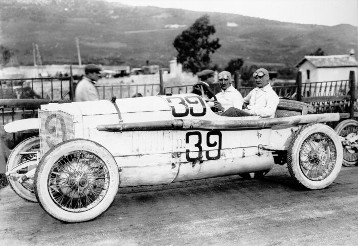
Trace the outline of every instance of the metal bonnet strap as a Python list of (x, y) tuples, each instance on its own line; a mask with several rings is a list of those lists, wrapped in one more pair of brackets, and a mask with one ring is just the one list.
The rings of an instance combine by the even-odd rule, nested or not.
[(122, 123), (123, 121), (121, 114), (121, 113), (117, 104), (116, 103), (116, 98), (114, 95), (110, 100), (114, 106), (118, 114), (119, 119), (119, 123)]

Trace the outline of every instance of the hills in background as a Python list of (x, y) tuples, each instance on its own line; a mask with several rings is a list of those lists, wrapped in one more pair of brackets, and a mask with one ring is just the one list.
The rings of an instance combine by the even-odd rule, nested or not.
[(78, 38), (83, 64), (90, 63), (97, 63), (107, 65), (114, 65), (125, 64), (133, 67), (145, 65), (147, 60), (151, 64), (158, 64), (168, 68), (168, 63), (177, 53), (172, 44), (176, 36), (193, 24), (195, 20), (205, 14), (209, 15), (211, 24), (215, 25), (216, 31), (215, 37), (219, 37), (222, 46), (212, 57), (213, 62), (223, 68), (233, 58), (242, 58), (247, 63), (295, 66), (301, 58), (321, 48), (326, 55), (343, 54), (348, 54), (352, 48), (358, 53), (357, 34), (357, 27), (346, 24), (334, 26), (310, 25), (287, 23), (256, 18), (233, 14), (196, 12), (178, 9), (168, 9), (153, 7), (134, 7), (106, 1), (90, 0), (0, 0), (0, 45), (13, 50), (20, 65), (33, 65), (33, 43), (38, 45), (43, 64), (78, 64), (75, 38)]

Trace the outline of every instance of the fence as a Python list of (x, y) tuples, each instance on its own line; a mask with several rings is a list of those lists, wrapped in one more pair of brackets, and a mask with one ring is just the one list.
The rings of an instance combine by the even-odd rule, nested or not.
[(159, 84), (139, 84), (133, 85), (129, 84), (127, 85), (112, 85), (96, 86), (100, 95), (101, 100), (102, 99), (108, 99), (113, 97), (114, 96), (117, 98), (127, 98), (140, 95), (143, 96), (152, 96), (157, 95), (160, 93), (161, 89)]
[(72, 79), (71, 77), (53, 77), (49, 78), (37, 78), (15, 79), (4, 79), (0, 80), (0, 99), (18, 99), (31, 98), (35, 99), (46, 98), (53, 100), (57, 100), (70, 99), (70, 94)]

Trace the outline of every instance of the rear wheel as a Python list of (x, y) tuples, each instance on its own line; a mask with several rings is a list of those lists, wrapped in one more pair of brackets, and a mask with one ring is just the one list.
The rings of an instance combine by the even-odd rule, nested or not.
[(37, 200), (34, 191), (34, 175), (26, 176), (29, 172), (36, 168), (40, 153), (40, 137), (36, 136), (27, 139), (18, 144), (12, 151), (7, 162), (6, 169), (8, 181), (11, 187), (17, 195), (26, 200), (33, 202), (37, 202)]
[(335, 127), (335, 130), (339, 136), (340, 136), (346, 139), (342, 142), (343, 148), (343, 165), (348, 167), (357, 165), (358, 161), (358, 140), (350, 141), (349, 140), (354, 138), (358, 136), (358, 122), (355, 120), (349, 119), (341, 122)]
[(102, 146), (92, 141), (81, 139), (74, 139), (62, 143), (51, 149), (46, 154), (41, 160), (37, 169), (35, 177), (35, 194), (40, 204), (50, 215), (59, 220), (67, 222), (81, 222), (90, 220), (95, 218), (107, 210), (113, 201), (117, 192), (119, 184), (119, 174), (116, 162), (110, 152)]
[(323, 124), (312, 124), (303, 127), (300, 131), (298, 131), (289, 146), (287, 155), (287, 163), (289, 172), (293, 179), (300, 185), (309, 189), (321, 189), (326, 187), (334, 181), (338, 174), (341, 168), (343, 159), (343, 149), (339, 137), (333, 129)]

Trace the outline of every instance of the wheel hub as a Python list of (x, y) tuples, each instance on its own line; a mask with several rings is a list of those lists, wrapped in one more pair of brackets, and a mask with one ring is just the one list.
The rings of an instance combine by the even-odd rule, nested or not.
[(90, 209), (102, 200), (108, 189), (109, 177), (108, 170), (104, 162), (95, 155), (89, 152), (83, 151), (75, 151), (66, 156), (61, 157), (52, 168), (49, 183), (49, 191), (52, 198), (59, 207), (71, 211), (81, 211)]
[(95, 176), (92, 169), (88, 167), (89, 166), (84, 163), (72, 162), (63, 169), (63, 173), (61, 175), (61, 179), (64, 181), (65, 185), (61, 186), (61, 191), (65, 194), (73, 198), (78, 198), (89, 194), (91, 190), (91, 185), (95, 180)]
[(306, 177), (312, 180), (321, 180), (325, 178), (330, 172), (336, 157), (334, 151), (335, 149), (332, 142), (327, 138), (323, 135), (316, 135), (312, 136), (305, 141), (303, 145), (303, 149), (300, 153), (300, 158), (301, 166), (302, 170)]

